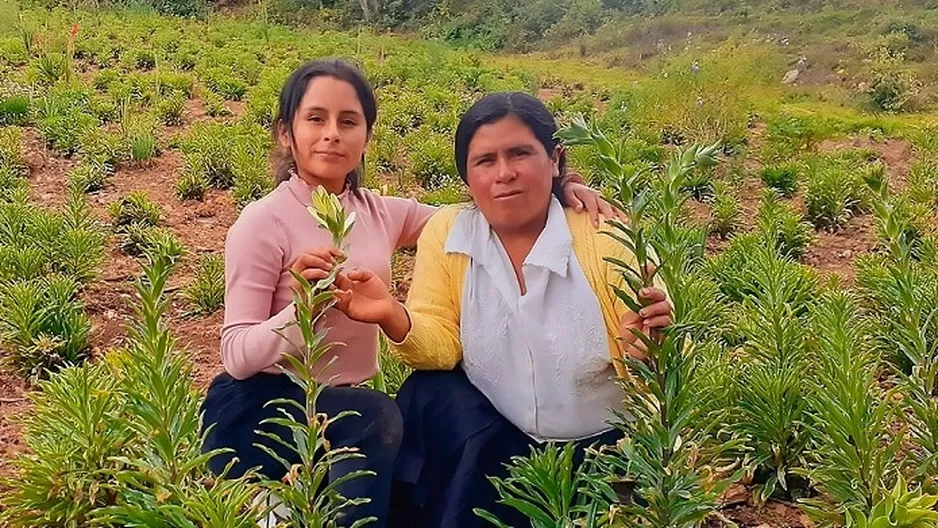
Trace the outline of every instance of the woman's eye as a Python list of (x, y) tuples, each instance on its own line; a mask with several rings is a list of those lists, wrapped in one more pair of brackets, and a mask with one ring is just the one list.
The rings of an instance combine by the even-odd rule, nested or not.
[(353, 120), (344, 120), (343, 123), (346, 126), (353, 127), (357, 125), (357, 123)]
[(318, 123), (323, 121), (323, 119), (319, 116), (310, 116), (308, 119), (309, 121), (316, 122)]

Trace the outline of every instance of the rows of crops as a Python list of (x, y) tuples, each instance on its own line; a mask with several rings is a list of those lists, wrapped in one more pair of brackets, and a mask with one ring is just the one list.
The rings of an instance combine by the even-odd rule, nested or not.
[[(224, 190), (238, 208), (271, 190), (269, 126), (281, 84), (293, 67), (310, 57), (339, 54), (360, 61), (379, 93), (380, 117), (366, 165), (366, 186), (439, 204), (463, 200), (451, 153), (451, 137), (459, 115), (481, 93), (510, 89), (540, 93), (565, 126), (582, 113), (596, 126), (570, 147), (570, 160), (591, 182), (623, 198), (622, 207), (632, 210), (638, 193), (650, 198), (639, 222), (662, 257), (681, 335), (694, 347), (661, 354), (641, 392), (627, 382), (622, 396), (647, 409), (636, 423), (624, 424), (633, 438), (565, 482), (556, 476), (571, 469), (563, 451), (550, 449), (516, 464), (511, 478), (498, 484), (504, 496), (528, 501), (541, 526), (689, 526), (721, 518), (722, 492), (732, 483), (745, 485), (750, 503), (790, 501), (821, 525), (938, 527), (938, 130), (925, 116), (871, 117), (776, 101), (764, 69), (786, 62), (780, 51), (759, 46), (707, 52), (701, 61), (684, 52), (665, 60), (656, 75), (623, 85), (582, 86), (558, 72), (498, 67), (494, 58), (391, 37), (291, 31), (259, 23), (215, 19), (199, 23), (139, 13), (44, 11), (0, 3), (0, 346), (3, 372), (36, 382), (31, 411), (21, 430), (25, 447), (4, 482), (0, 520), (12, 526), (255, 526), (260, 510), (251, 506), (264, 484), (213, 479), (200, 452), (198, 408), (201, 396), (192, 381), (192, 361), (173, 337), (166, 280), (180, 262), (193, 261), (181, 292), (190, 318), (218, 311), (223, 293), (223, 261), (215, 254), (199, 259), (179, 241), (180, 228), (169, 223), (165, 205), (137, 190), (96, 209), (91, 201), (120, 174), (173, 153), (184, 160), (178, 173), (153, 175), (172, 188), (173, 205), (193, 208), (213, 189)], [(121, 346), (93, 342), (87, 295), (112, 248), (139, 260), (144, 273), (135, 282), (135, 321)], [(824, 239), (859, 227), (873, 249), (834, 273), (822, 273), (806, 264)], [(53, 207), (38, 204), (30, 157), (36, 147), (67, 163)], [(682, 164), (674, 149), (720, 141), (719, 164)], [(879, 147), (890, 141), (910, 145), (907, 171), (888, 165)], [(386, 386), (391, 393), (407, 372), (385, 357)], [(849, 135), (866, 147), (837, 140)], [(840, 148), (821, 148), (831, 138)]]

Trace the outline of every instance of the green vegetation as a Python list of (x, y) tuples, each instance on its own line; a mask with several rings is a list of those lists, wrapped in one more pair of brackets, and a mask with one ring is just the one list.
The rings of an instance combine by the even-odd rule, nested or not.
[(216, 255), (207, 255), (200, 260), (193, 279), (184, 292), (184, 296), (190, 304), (194, 313), (202, 315), (209, 315), (223, 306), (225, 286), (224, 265), (223, 257)]
[(811, 157), (808, 162), (805, 172), (807, 218), (819, 228), (836, 229), (845, 225), (850, 218), (866, 211), (869, 207), (869, 200), (867, 190), (863, 180), (863, 171), (883, 169), (869, 164), (862, 152), (848, 152), (841, 154)]
[(725, 239), (738, 228), (739, 206), (738, 200), (731, 194), (726, 184), (719, 182), (714, 186), (714, 196), (712, 202), (712, 218), (710, 224), (710, 231)]
[(109, 209), (115, 230), (120, 230), (132, 225), (140, 225), (150, 227), (158, 225), (164, 217), (164, 213), (161, 207), (155, 203), (143, 192), (132, 192), (122, 199), (112, 203)]
[(106, 233), (93, 219), (81, 195), (72, 195), (65, 209), (59, 212), (46, 211), (16, 198), (9, 202), (0, 204), (0, 303), (0, 346), (10, 352), (4, 359), (18, 371), (32, 378), (41, 377), (65, 364), (80, 361), (89, 351), (90, 321), (83, 311), (83, 303), (79, 297), (82, 286), (94, 278), (103, 256)]
[(798, 185), (798, 177), (799, 169), (796, 165), (785, 165), (771, 166), (763, 168), (760, 174), (762, 180), (766, 187), (776, 190), (784, 196), (791, 197), (796, 193)]
[[(254, 526), (263, 513), (253, 500), (273, 489), (289, 504), (296, 524), (350, 501), (326, 491), (301, 497), (285, 484), (211, 478), (199, 447), (199, 393), (189, 381), (193, 365), (173, 339), (172, 317), (213, 314), (224, 301), (224, 263), (217, 253), (192, 263), (193, 274), (179, 283), (185, 309), (169, 311), (168, 276), (187, 252), (176, 234), (199, 225), (172, 225), (168, 220), (222, 203), (242, 207), (273, 189), (271, 126), (282, 82), (294, 67), (311, 58), (338, 55), (358, 62), (376, 87), (381, 112), (366, 157), (365, 186), (439, 205), (468, 200), (453, 163), (452, 138), (460, 114), (483, 93), (518, 89), (542, 96), (565, 128), (569, 166), (620, 204), (630, 218), (609, 228), (643, 260), (659, 264), (656, 280), (668, 286), (677, 325), (649, 342), (650, 362), (629, 362), (622, 396), (637, 411), (619, 424), (629, 441), (592, 454), (577, 468), (567, 447), (549, 445), (511, 463), (510, 475), (493, 485), (542, 524), (688, 526), (716, 520), (720, 493), (731, 482), (745, 482), (755, 502), (789, 500), (823, 526), (932, 526), (938, 498), (938, 136), (935, 11), (923, 3), (819, 2), (615, 2), (528, 0), (503, 5), (491, 0), (450, 3), (327, 2), (316, 7), (285, 0), (229, 6), (239, 16), (208, 15), (209, 5), (192, 0), (150, 0), (136, 6), (0, 2), (0, 367), (36, 382), (22, 440), (29, 452), (12, 459), (16, 474), (5, 481), (0, 525), (23, 526)], [(96, 350), (87, 306), (108, 248), (107, 212), (115, 246), (143, 263), (131, 335), (115, 350)], [(284, 421), (296, 435), (308, 485), (327, 473), (328, 458), (314, 456), (323, 439), (319, 420)], [(304, 362), (322, 353), (313, 301), (328, 301), (328, 282), (303, 288)], [(381, 374), (370, 385), (394, 394), (409, 372), (381, 344)], [(630, 263), (616, 263), (623, 292), (653, 279)], [(858, 241), (873, 250), (849, 257), (831, 255), (830, 241)], [(408, 29), (464, 48), (384, 34), (384, 28)], [(844, 257), (842, 268), (818, 271), (809, 264)], [(310, 405), (321, 386), (301, 377)], [(290, 29), (270, 22), (313, 23), (317, 29)], [(156, 200), (137, 188), (171, 187)], [(533, 50), (528, 56), (487, 53), (494, 49)], [(128, 182), (125, 174), (160, 180)], [(92, 210), (104, 199), (110, 211)]]

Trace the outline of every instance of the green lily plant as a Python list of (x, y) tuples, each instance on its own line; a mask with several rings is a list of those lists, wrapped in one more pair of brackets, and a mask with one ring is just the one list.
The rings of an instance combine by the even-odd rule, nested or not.
[[(283, 368), (284, 373), (304, 391), (305, 401), (301, 402), (283, 398), (272, 400), (267, 405), (277, 405), (283, 416), (266, 419), (262, 423), (281, 427), (290, 431), (291, 438), (287, 440), (267, 431), (256, 431), (259, 435), (292, 451), (295, 461), (288, 460), (266, 445), (260, 443), (254, 444), (284, 466), (287, 472), (281, 481), (268, 480), (264, 484), (278, 496), (286, 513), (276, 514), (278, 527), (309, 527), (322, 528), (343, 526), (342, 513), (345, 508), (366, 503), (371, 499), (344, 497), (339, 490), (342, 483), (375, 473), (367, 471), (354, 471), (334, 479), (329, 480), (329, 470), (336, 463), (365, 456), (352, 447), (332, 448), (326, 436), (328, 426), (356, 412), (349, 410), (330, 417), (317, 410), (317, 399), (327, 385), (319, 382), (317, 378), (326, 369), (320, 363), (333, 345), (326, 340), (329, 329), (318, 324), (335, 302), (332, 287), (339, 269), (338, 265), (326, 278), (312, 283), (291, 270), (292, 275), (299, 285), (293, 296), (297, 322), (287, 326), (297, 326), (303, 343), (292, 343), (296, 354), (285, 354), (284, 358), (289, 368)], [(337, 197), (319, 186), (312, 195), (312, 205), (307, 209), (319, 225), (331, 234), (336, 247), (341, 247), (354, 225), (354, 213), (347, 215)], [(368, 517), (350, 525), (357, 528), (375, 520)], [(277, 330), (279, 336), (289, 341), (285, 327)]]
[(319, 186), (312, 194), (311, 200), (312, 204), (306, 208), (309, 213), (321, 227), (332, 234), (334, 247), (342, 248), (344, 241), (350, 233), (355, 222), (355, 212), (346, 215), (341, 203), (336, 195), (327, 191), (323, 186)]
[[(614, 449), (607, 450), (600, 456), (610, 474), (634, 482), (635, 503), (624, 505), (623, 510), (633, 518), (655, 527), (691, 527), (702, 521), (717, 507), (719, 496), (741, 473), (728, 475), (718, 467), (728, 467), (726, 455), (742, 448), (738, 441), (714, 442), (713, 437), (719, 425), (717, 417), (708, 411), (708, 391), (700, 386), (702, 375), (699, 351), (688, 338), (688, 330), (681, 325), (680, 314), (676, 314), (678, 322), (670, 328), (647, 335), (637, 330), (632, 331), (645, 346), (647, 356), (643, 361), (629, 356), (624, 359), (632, 376), (621, 380), (627, 413), (620, 416), (617, 424), (626, 434)], [(625, 213), (625, 221), (609, 220), (612, 230), (605, 232), (635, 255), (633, 263), (607, 259), (615, 266), (628, 290), (616, 285), (612, 286), (618, 298), (633, 311), (638, 312), (643, 306), (639, 294), (642, 289), (654, 286), (678, 286), (688, 250), (678, 224), (681, 208), (687, 199), (685, 181), (694, 170), (711, 167), (717, 163), (718, 144), (703, 147), (694, 145), (684, 150), (676, 150), (660, 176), (660, 185), (653, 188), (644, 185), (641, 173), (626, 168), (622, 147), (614, 145), (601, 130), (579, 118), (557, 135), (568, 145), (589, 145), (596, 149), (609, 178), (615, 185), (614, 204)], [(672, 287), (669, 294), (675, 306), (685, 305), (682, 288)]]
[[(644, 361), (629, 357), (623, 359), (632, 375), (620, 380), (626, 412), (619, 415), (615, 425), (624, 431), (623, 440), (590, 455), (589, 462), (575, 470), (555, 448), (512, 460), (509, 480), (495, 482), (504, 503), (514, 507), (533, 520), (536, 526), (650, 526), (658, 528), (694, 527), (718, 507), (719, 496), (740, 474), (726, 455), (742, 448), (738, 440), (714, 441), (719, 422), (706, 401), (710, 394), (703, 386), (700, 351), (688, 340), (689, 330), (680, 324), (680, 316), (676, 325), (650, 336), (635, 330), (636, 337), (644, 344), (648, 355)], [(678, 223), (680, 209), (686, 199), (684, 182), (694, 169), (715, 165), (718, 145), (677, 150), (661, 176), (661, 185), (650, 187), (642, 172), (628, 168), (624, 146), (612, 143), (601, 130), (576, 117), (570, 126), (556, 133), (566, 146), (585, 145), (596, 150), (607, 181), (614, 182), (615, 194), (611, 199), (625, 214), (625, 221), (610, 220), (607, 234), (634, 254), (633, 262), (607, 259), (618, 271), (621, 281), (611, 286), (619, 300), (636, 313), (644, 307), (639, 292), (646, 287), (670, 285), (669, 279), (679, 279), (689, 247)], [(684, 306), (681, 287), (670, 292), (674, 306)], [(557, 478), (544, 479), (531, 469), (559, 471)], [(497, 519), (484, 515), (493, 524), (500, 525)], [(619, 491), (626, 487), (630, 490), (624, 497)]]

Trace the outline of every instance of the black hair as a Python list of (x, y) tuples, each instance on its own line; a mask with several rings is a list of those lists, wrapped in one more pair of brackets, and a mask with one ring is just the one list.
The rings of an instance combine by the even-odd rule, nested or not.
[[(479, 128), (485, 125), (493, 123), (509, 116), (515, 116), (527, 126), (545, 149), (548, 155), (552, 156), (560, 142), (555, 136), (558, 127), (553, 116), (544, 104), (537, 98), (522, 92), (501, 92), (488, 95), (476, 102), (462, 117), (457, 127), (455, 141), (455, 153), (457, 170), (462, 180), (467, 183), (468, 174), (467, 161), (470, 142)], [(562, 188), (566, 169), (566, 155), (561, 149), (558, 162), (559, 175), (552, 180), (552, 193), (564, 204)]]
[[(293, 142), (292, 125), (296, 113), (310, 81), (314, 78), (322, 76), (332, 77), (347, 82), (353, 86), (363, 109), (367, 132), (370, 136), (377, 118), (377, 106), (375, 93), (371, 85), (359, 68), (341, 59), (321, 59), (307, 62), (292, 73), (282, 88), (279, 100), (279, 110), (273, 122), (272, 129), (276, 145), (282, 126), (287, 127)], [(289, 179), (292, 171), (296, 169), (295, 161), (289, 151), (281, 155), (276, 174), (277, 184)], [(357, 194), (363, 177), (364, 157), (363, 153), (361, 162), (346, 178), (346, 188)]]

